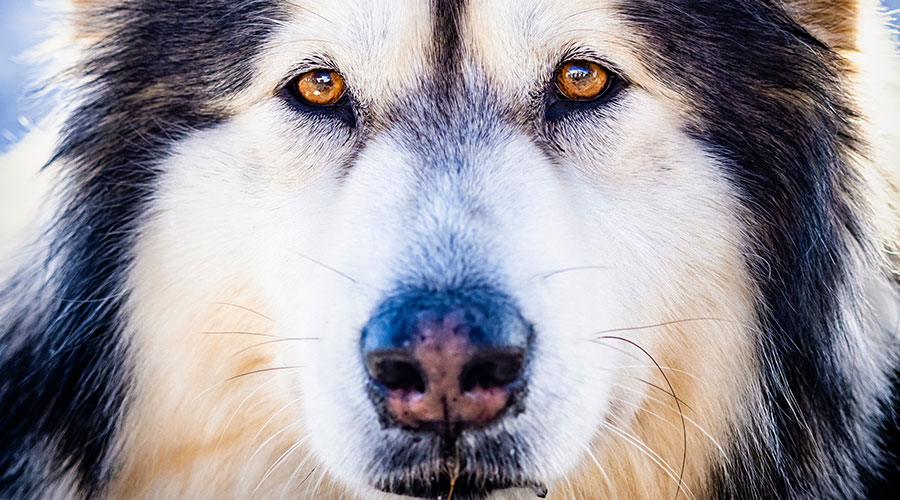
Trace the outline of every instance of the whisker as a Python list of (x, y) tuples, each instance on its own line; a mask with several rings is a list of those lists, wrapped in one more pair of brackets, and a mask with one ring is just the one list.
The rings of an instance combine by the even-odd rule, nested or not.
[[(676, 407), (660, 399), (625, 385), (617, 383), (613, 383), (612, 385), (618, 388), (635, 394), (641, 397), (654, 402), (674, 411), (678, 411)], [(710, 440), (710, 441), (719, 451), (723, 457), (727, 460), (728, 456), (719, 442), (706, 429), (693, 419), (687, 415), (684, 415), (686, 422), (691, 424), (695, 427)]]
[(675, 469), (657, 452), (651, 447), (637, 436), (624, 430), (622, 427), (608, 421), (603, 421), (600, 425), (622, 438), (634, 446), (657, 465), (674, 481), (678, 480)]
[(271, 367), (262, 369), (254, 370), (237, 375), (227, 378), (224, 382), (230, 381), (247, 376), (263, 373), (274, 371), (292, 369), (305, 368), (305, 365), (295, 365), (291, 366)]
[(305, 439), (301, 439), (289, 448), (277, 459), (273, 463), (267, 470), (251, 494), (249, 499), (252, 500), (264, 483), (287, 458), (303, 445)]
[(222, 305), (234, 307), (251, 313), (268, 320), (274, 323), (274, 320), (268, 316), (260, 312), (245, 306), (228, 302), (216, 301), (210, 303), (216, 305)]
[(246, 347), (235, 352), (232, 356), (236, 356), (249, 350), (271, 344), (286, 342), (291, 341), (316, 341), (321, 339), (318, 337), (289, 337), (285, 338), (278, 338), (274, 340), (267, 341), (259, 343)]
[[(684, 370), (668, 366), (661, 366), (662, 369), (672, 372), (684, 375), (690, 377), (700, 383), (704, 385), (708, 383), (702, 378), (696, 375)], [(622, 369), (643, 368), (654, 368), (654, 365), (627, 365), (625, 366), (618, 367)]]
[(586, 266), (577, 266), (540, 273), (535, 275), (530, 278), (532, 280), (539, 279), (543, 279), (545, 280), (558, 275), (573, 272), (585, 270), (606, 270), (612, 268), (609, 266), (590, 265)]
[[(301, 396), (290, 401), (272, 414), (260, 428), (254, 436), (248, 443), (248, 447), (247, 452), (249, 452), (250, 448), (272, 421), (283, 411), (294, 405), (302, 399)], [(258, 447), (254, 451), (247, 460), (243, 474), (248, 470), (246, 469), (260, 451), (270, 442), (276, 437), (298, 423), (298, 421), (292, 419), (289, 423), (280, 430), (274, 433), (269, 437)]]
[(724, 318), (706, 317), (699, 317), (697, 318), (691, 318), (668, 321), (660, 323), (642, 326), (618, 328), (594, 332), (593, 335), (598, 336), (602, 336), (609, 333), (614, 333), (623, 332), (644, 330), (684, 323), (706, 321), (711, 321), (733, 323), (733, 321)]
[[(625, 374), (626, 375), (633, 379), (641, 382), (673, 398), (677, 399), (680, 404), (692, 411), (694, 411), (690, 404), (679, 398), (673, 393), (660, 386), (642, 378), (633, 375)], [(603, 338), (596, 339), (582, 339), (589, 342), (621, 352), (627, 355), (633, 359), (639, 359), (635, 356), (630, 354), (619, 348), (602, 343)], [(598, 367), (597, 369), (612, 371), (616, 371), (612, 368)], [(653, 366), (660, 370), (668, 367), (657, 366)]]
[(631, 377), (645, 384), (652, 388), (657, 390), (670, 397), (677, 402), (679, 406), (683, 406), (691, 411), (695, 411), (689, 404), (677, 396), (677, 395), (654, 383), (638, 377)]
[(73, 299), (42, 293), (35, 293), (35, 295), (47, 299), (74, 305), (81, 304), (100, 304), (105, 303), (127, 296), (129, 292), (127, 290), (97, 298), (87, 299)]
[(299, 485), (298, 483), (298, 487), (301, 486), (307, 482), (312, 476), (314, 474), (318, 471), (319, 466), (318, 464), (314, 466), (313, 467), (304, 479), (304, 481), (303, 479)]
[(674, 481), (678, 481), (678, 493), (683, 487), (690, 498), (695, 498), (688, 485), (683, 485), (683, 481), (681, 477), (676, 477), (674, 468), (669, 464), (655, 451), (637, 437), (630, 434), (619, 427), (608, 422), (601, 422), (602, 426), (620, 437), (634, 446), (652, 461)]
[(687, 442), (686, 425), (683, 411), (681, 407), (681, 401), (677, 396), (673, 386), (665, 372), (651, 354), (639, 344), (631, 340), (621, 337), (604, 335), (597, 340), (608, 339), (621, 341), (633, 346), (644, 353), (658, 369), (660, 373), (664, 378), (674, 400), (680, 416), (682, 427), (683, 449), (681, 468), (679, 475), (677, 489), (673, 500), (677, 500), (678, 496), (682, 489), (684, 471), (686, 466), (687, 450)]
[(563, 476), (564, 481), (565, 479), (566, 486), (569, 492), (575, 492), (576, 490), (573, 485), (572, 483), (572, 479), (567, 475)]
[(254, 336), (272, 338), (287, 338), (276, 335), (258, 332), (236, 331), (203, 331), (198, 333), (202, 335), (237, 335)]
[(611, 494), (615, 494), (615, 489), (614, 484), (601, 464), (596, 456), (591, 450), (589, 445), (583, 444), (583, 448), (589, 455), (600, 472), (609, 489)]
[(255, 389), (248, 394), (239, 404), (231, 415), (222, 431), (213, 452), (218, 451), (218, 450), (228, 429), (231, 425), (235, 417), (247, 401), (255, 394), (268, 384), (277, 379), (277, 376), (269, 379), (263, 382)]
[[(270, 443), (276, 438), (285, 432), (289, 430), (300, 422), (292, 421), (274, 433), (263, 441), (254, 451), (251, 455), (247, 462), (248, 466), (259, 453)], [(251, 442), (255, 441), (255, 437)]]
[[(599, 345), (606, 348), (611, 349), (623, 354), (629, 358), (638, 362), (640, 362), (644, 359), (635, 354), (624, 349), (616, 346), (603, 343), (601, 339), (593, 339), (585, 338), (583, 339), (579, 339), (584, 341)], [(610, 370), (612, 369), (602, 367), (601, 368)]]
[[(681, 369), (669, 366), (662, 365), (659, 367), (670, 372), (681, 374), (692, 378), (698, 382), (705, 385), (708, 383), (701, 377)], [(612, 368), (604, 366), (594, 366), (595, 369), (610, 371), (615, 371), (621, 369), (656, 368), (652, 365), (625, 365)], [(589, 342), (597, 344), (617, 351), (627, 355), (631, 358), (637, 360), (638, 358), (624, 350), (603, 343), (598, 340), (594, 340), (582, 339)]]
[(278, 367), (276, 368), (272, 368), (250, 372), (238, 375), (221, 381), (216, 383), (205, 389), (199, 393), (193, 398), (191, 400), (192, 403), (203, 396), (207, 393), (221, 386), (234, 379), (244, 376), (262, 372), (282, 369), (291, 368), (296, 368), (294, 367)]
[(678, 426), (674, 423), (662, 416), (640, 405), (626, 400), (621, 398), (611, 397), (610, 400), (611, 402), (615, 402), (619, 404), (623, 404), (632, 408), (637, 411), (645, 413), (652, 416), (656, 417), (663, 422), (671, 426), (676, 430), (678, 430)]
[[(279, 497), (279, 500), (283, 500), (290, 488), (291, 483), (293, 482), (297, 475), (309, 461), (313, 454), (308, 454), (297, 466), (291, 474), (285, 484)], [(312, 467), (305, 477), (296, 487), (299, 488), (308, 480), (317, 468), (317, 465)]]
[(317, 474), (318, 478), (315, 485), (313, 489), (313, 493), (310, 498), (317, 498), (319, 497), (318, 493), (320, 488), (326, 477), (326, 473), (324, 472)]
[(291, 252), (338, 275), (348, 280), (359, 286), (360, 282), (353, 277), (346, 273), (341, 271), (310, 256), (295, 250), (291, 250)]

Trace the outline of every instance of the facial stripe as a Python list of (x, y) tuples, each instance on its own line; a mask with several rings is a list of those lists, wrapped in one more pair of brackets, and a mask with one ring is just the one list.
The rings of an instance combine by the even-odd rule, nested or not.
[[(43, 265), (59, 269), (41, 294), (52, 300), (19, 293), (15, 283), (2, 296), (20, 296), (17, 306), (4, 318), (2, 338), (20, 339), (18, 345), (0, 350), (0, 371), (5, 375), (0, 391), (6, 440), (0, 443), (0, 469), (13, 472), (36, 468), (34, 463), (18, 461), (48, 441), (57, 446), (47, 465), (51, 471), (38, 473), (28, 485), (25, 478), (9, 484), (8, 475), (0, 483), (0, 497), (13, 490), (23, 495), (47, 479), (39, 474), (59, 474), (59, 468), (73, 468), (80, 487), (91, 496), (103, 490), (111, 470), (106, 463), (126, 397), (129, 369), (126, 363), (122, 307), (127, 297), (122, 283), (130, 261), (130, 248), (157, 175), (152, 165), (164, 154), (166, 147), (193, 130), (210, 127), (227, 118), (214, 102), (248, 85), (255, 55), (281, 15), (279, 9), (270, 1), (225, 2), (221, 0), (145, 1), (84, 6), (83, 29), (104, 35), (90, 47), (87, 61), (77, 74), (88, 82), (82, 90), (82, 101), (62, 129), (66, 133), (53, 159), (66, 167), (71, 190), (54, 228), (55, 240)], [(17, 281), (28, 284), (40, 270), (26, 270)], [(48, 304), (41, 314), (31, 310), (37, 302)]]
[(458, 59), (461, 47), (460, 32), (460, 24), (467, 0), (432, 0), (432, 16), (435, 64), (437, 70), (454, 68), (458, 67)]
[[(852, 213), (850, 204), (858, 186), (846, 159), (861, 148), (851, 121), (857, 114), (838, 89), (840, 59), (778, 8), (767, 2), (676, 1), (634, 0), (620, 3), (620, 10), (654, 50), (646, 51), (645, 62), (661, 81), (667, 80), (696, 106), (691, 133), (731, 161), (728, 175), (746, 203), (748, 213), (759, 214), (751, 223), (752, 239), (748, 243), (748, 260), (763, 298), (758, 311), (763, 330), (757, 350), (762, 370), (775, 370), (762, 375), (781, 452), (807, 470), (826, 470), (841, 464), (816, 465), (809, 461), (829, 461), (819, 451), (823, 445), (867, 449), (862, 437), (845, 431), (846, 418), (863, 410), (854, 405), (847, 368), (835, 352), (839, 337), (834, 325), (841, 312), (836, 290), (847, 287), (847, 259), (861, 240), (861, 224)], [(826, 497), (845, 487), (826, 477), (811, 478), (794, 475), (798, 469), (777, 467), (773, 453), (757, 449), (754, 460), (760, 467), (745, 481), (718, 484), (721, 498), (748, 498), (766, 490), (765, 498), (796, 498), (800, 491), (816, 491)], [(851, 490), (837, 495), (852, 497)]]

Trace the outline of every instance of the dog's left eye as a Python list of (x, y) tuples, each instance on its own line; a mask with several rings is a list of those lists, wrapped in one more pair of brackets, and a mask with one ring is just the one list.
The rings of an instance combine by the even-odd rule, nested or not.
[(569, 99), (581, 101), (592, 100), (602, 95), (607, 89), (612, 78), (608, 71), (596, 63), (588, 61), (569, 61), (561, 66), (556, 76), (556, 86), (562, 96)]
[(344, 81), (340, 74), (332, 70), (314, 70), (301, 74), (292, 84), (297, 95), (308, 104), (316, 106), (326, 106), (335, 104), (339, 102), (345, 93), (345, 86)]
[(546, 119), (551, 122), (559, 120), (573, 113), (589, 111), (599, 109), (611, 101), (627, 84), (625, 80), (599, 63), (580, 59), (570, 59), (561, 64), (557, 69), (551, 83), (552, 89), (547, 93), (546, 106)]

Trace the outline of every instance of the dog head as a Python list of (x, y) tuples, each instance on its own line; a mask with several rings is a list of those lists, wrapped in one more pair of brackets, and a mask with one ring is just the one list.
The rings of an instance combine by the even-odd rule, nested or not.
[[(825, 317), (839, 308), (833, 290), (844, 274), (855, 217), (843, 196), (854, 190), (846, 161), (855, 143), (837, 78), (844, 69), (834, 49), (847, 46), (848, 30), (825, 21), (842, 2), (505, 1), (435, 1), (393, 5), (372, 1), (144, 1), (83, 4), (84, 102), (77, 105), (58, 156), (82, 165), (70, 182), (107, 188), (90, 199), (136, 204), (129, 216), (128, 308), (139, 382), (128, 442), (159, 447), (145, 427), (147, 412), (171, 412), (193, 422), (208, 442), (221, 430), (211, 413), (227, 428), (241, 411), (207, 398), (193, 407), (198, 387), (237, 401), (263, 396), (286, 422), (275, 442), (290, 442), (279, 459), (305, 464), (355, 496), (479, 499), (518, 492), (653, 498), (681, 493), (693, 497), (732, 460), (734, 430), (764, 419), (767, 369), (784, 361), (783, 343), (767, 344), (772, 332), (789, 332), (797, 349), (832, 349)], [(197, 338), (196, 332), (273, 335), (260, 346)], [(802, 359), (777, 376), (788, 390), (819, 366)], [(262, 311), (264, 331), (249, 331), (247, 315), (223, 312), (222, 303)], [(277, 373), (277, 385), (228, 384)], [(815, 414), (812, 399), (784, 402)], [(131, 186), (109, 191), (113, 179), (133, 179)]]

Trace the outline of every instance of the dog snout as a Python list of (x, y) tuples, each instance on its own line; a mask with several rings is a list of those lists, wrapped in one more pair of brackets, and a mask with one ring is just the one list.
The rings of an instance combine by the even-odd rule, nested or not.
[(365, 364), (372, 383), (372, 399), (386, 424), (413, 430), (453, 435), (469, 428), (486, 426), (503, 416), (517, 401), (526, 384), (525, 375), (532, 339), (531, 328), (518, 312), (503, 297), (475, 302), (457, 298), (419, 297), (410, 303), (386, 305), (383, 313), (375, 316), (364, 329), (362, 345)]

